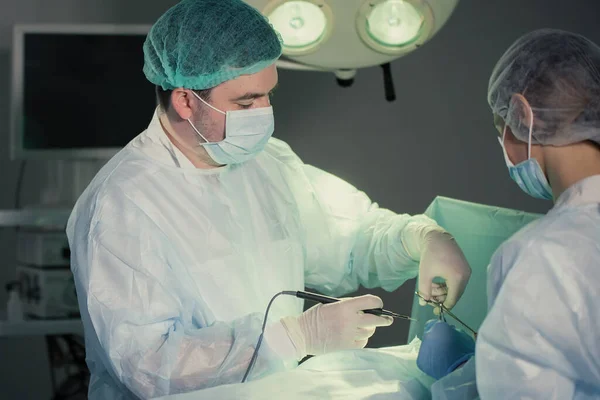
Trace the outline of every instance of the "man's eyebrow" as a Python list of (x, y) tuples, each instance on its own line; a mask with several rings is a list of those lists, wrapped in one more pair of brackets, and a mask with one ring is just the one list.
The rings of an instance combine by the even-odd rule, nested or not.
[(266, 96), (268, 94), (264, 93), (248, 92), (243, 95), (232, 99), (232, 101), (255, 100), (254, 99)]
[(278, 85), (277, 85), (268, 93), (248, 92), (244, 94), (243, 95), (232, 99), (232, 101), (254, 100), (254, 99), (264, 97), (272, 93), (277, 89)]

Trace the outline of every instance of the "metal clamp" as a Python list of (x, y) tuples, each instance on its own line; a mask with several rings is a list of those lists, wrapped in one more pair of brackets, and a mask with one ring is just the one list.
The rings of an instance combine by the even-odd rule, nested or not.
[(423, 297), (417, 290), (415, 293), (419, 298), (423, 300), (427, 303), (439, 308), (440, 310), (440, 314), (439, 319), (445, 321), (444, 314), (447, 314), (468, 330), (473, 334), (476, 339), (477, 335), (477, 332), (466, 324), (461, 320), (454, 314), (447, 309), (443, 304), (443, 302), (437, 302), (432, 300), (428, 300)]

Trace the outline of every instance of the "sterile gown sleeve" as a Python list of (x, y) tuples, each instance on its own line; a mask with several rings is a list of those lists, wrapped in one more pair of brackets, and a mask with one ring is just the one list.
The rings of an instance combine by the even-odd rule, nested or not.
[(567, 237), (570, 233), (548, 228), (544, 237), (526, 241), (509, 241), (493, 256), (489, 270), (488, 293), (490, 297), (490, 311), (479, 332), (476, 347), (476, 371), (479, 394), (484, 399), (584, 399), (599, 398), (600, 356), (598, 338), (600, 330), (600, 320), (596, 305), (598, 265), (589, 251), (576, 251), (597, 248), (596, 238), (578, 236), (576, 242)]
[(462, 366), (446, 376), (435, 382), (431, 387), (432, 400), (475, 400), (479, 399), (476, 382), (476, 373), (475, 358), (473, 357)]
[(309, 210), (310, 215), (305, 217), (306, 225), (307, 257), (305, 277), (307, 286), (336, 296), (356, 291), (360, 285), (368, 288), (381, 287), (388, 291), (393, 291), (406, 281), (417, 276), (420, 256), (418, 249), (411, 249), (406, 243), (416, 243), (416, 240), (403, 241), (402, 236), (418, 232), (421, 237), (427, 229), (443, 231), (433, 220), (423, 215), (415, 215), (397, 214), (389, 210), (380, 208), (367, 195), (341, 179), (309, 165), (302, 165), (308, 181), (307, 199), (304, 203)]
[[(260, 334), (263, 315), (258, 313), (229, 322), (207, 322), (206, 314), (197, 310), (206, 308), (195, 303), (202, 300), (192, 294), (181, 277), (185, 267), (177, 264), (177, 256), (169, 246), (169, 242), (149, 217), (124, 195), (116, 195), (111, 199), (103, 199), (101, 209), (94, 212), (92, 218), (86, 215), (85, 209), (96, 207), (92, 204), (79, 204), (78, 217), (71, 219), (67, 230), (73, 255), (73, 268), (88, 345), (101, 356), (114, 379), (140, 398), (149, 398), (190, 391), (222, 384), (241, 382)], [(257, 376), (282, 368), (281, 361), (265, 344), (261, 348), (252, 375)]]

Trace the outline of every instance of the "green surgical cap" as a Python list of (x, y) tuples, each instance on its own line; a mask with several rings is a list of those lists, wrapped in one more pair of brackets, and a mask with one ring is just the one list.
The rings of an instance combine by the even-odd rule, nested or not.
[(208, 89), (239, 76), (256, 73), (271, 65), (280, 57), (282, 49), (280, 37), (262, 14), (241, 0), (183, 0), (161, 16), (151, 29), (144, 44), (144, 73), (149, 81), (165, 90), (180, 88), (199, 90)]

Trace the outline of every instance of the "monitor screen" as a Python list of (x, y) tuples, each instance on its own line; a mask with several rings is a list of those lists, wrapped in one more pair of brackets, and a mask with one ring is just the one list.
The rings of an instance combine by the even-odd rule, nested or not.
[(147, 127), (156, 106), (154, 86), (146, 80), (142, 70), (144, 61), (143, 54), (144, 33), (84, 32), (23, 32), (21, 40), (21, 70), (16, 72), (15, 78), (20, 80), (20, 90), (14, 94), (19, 104), (14, 109), (19, 115), (15, 116), (19, 122), (13, 128), (13, 152), (19, 158), (102, 158), (115, 153)]

